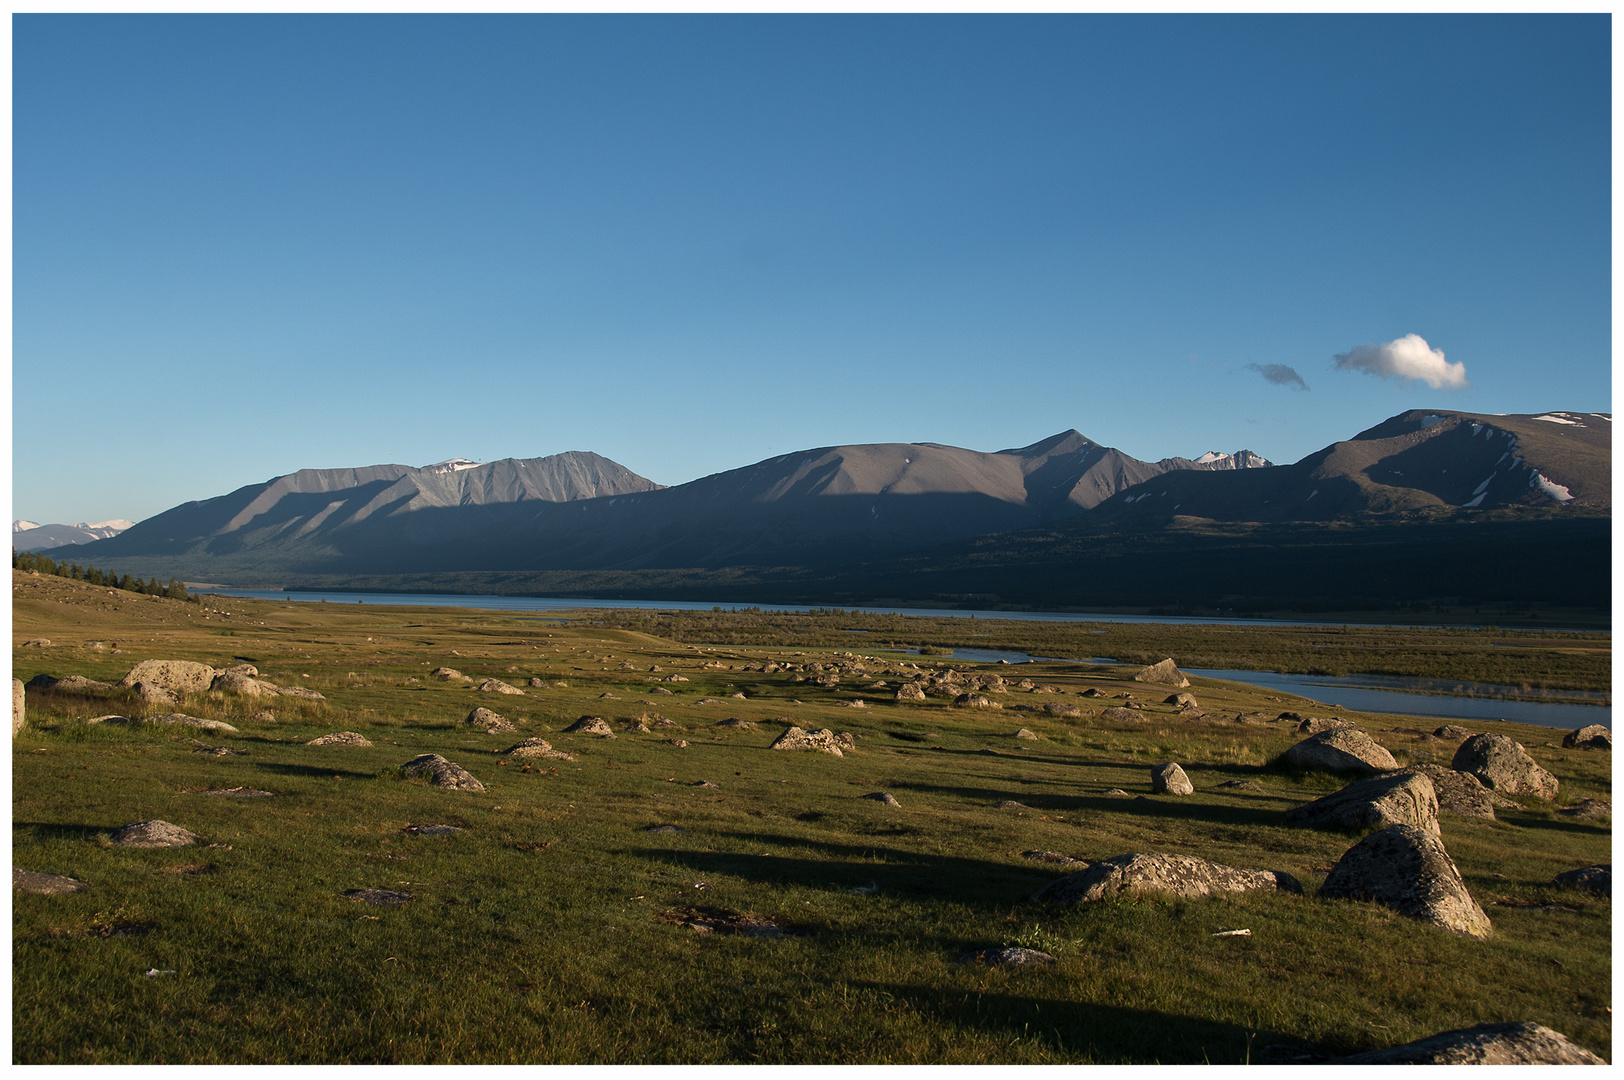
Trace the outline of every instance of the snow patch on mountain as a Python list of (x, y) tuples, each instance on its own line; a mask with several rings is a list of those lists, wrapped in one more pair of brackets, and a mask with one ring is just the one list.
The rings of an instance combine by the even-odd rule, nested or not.
[(424, 466), (422, 471), (432, 473), (451, 473), (479, 467), (481, 463), (462, 458), (453, 458), (432, 465)]
[(1572, 501), (1573, 497), (1570, 491), (1566, 486), (1554, 483), (1536, 471), (1533, 475), (1530, 486), (1537, 486), (1549, 497), (1561, 503)]
[(1580, 421), (1573, 418), (1572, 414), (1562, 413), (1549, 413), (1532, 418), (1537, 421), (1544, 421), (1557, 424), (1581, 427), (1587, 426)]

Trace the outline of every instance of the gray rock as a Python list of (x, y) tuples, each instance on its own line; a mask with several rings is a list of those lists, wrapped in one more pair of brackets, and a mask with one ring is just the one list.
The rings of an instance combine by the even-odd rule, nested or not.
[(1143, 668), (1133, 676), (1135, 681), (1165, 685), (1180, 688), (1188, 687), (1190, 683), (1188, 679), (1177, 667), (1170, 657), (1156, 664)]
[(528, 680), (527, 685), (533, 688), (544, 688), (548, 685), (545, 680), (538, 677), (533, 677)]
[(513, 732), (517, 730), (515, 726), (503, 717), (493, 711), (483, 707), (476, 707), (468, 713), (463, 722), (467, 725), (481, 730), (487, 733)]
[(1103, 710), (1100, 715), (1101, 719), (1116, 722), (1142, 722), (1145, 718), (1143, 714), (1137, 710), (1120, 707), (1111, 707)]
[(1412, 826), (1396, 825), (1371, 834), (1345, 852), (1323, 883), (1318, 895), (1325, 900), (1339, 898), (1374, 901), (1403, 915), (1482, 940), (1491, 934), (1490, 920), (1469, 894), (1456, 867), (1437, 836)]
[(279, 690), (274, 685), (238, 671), (224, 671), (215, 675), (209, 686), (210, 690), (237, 694), (243, 696), (257, 697), (264, 696), (278, 696)]
[(1252, 781), (1234, 779), (1219, 783), (1216, 787), (1221, 788), (1254, 791), (1259, 791), (1263, 790), (1261, 785)]
[(1593, 798), (1585, 798), (1569, 806), (1557, 808), (1557, 813), (1572, 817), (1589, 820), (1594, 820), (1611, 814), (1611, 806), (1610, 802)]
[(919, 702), (927, 700), (924, 687), (916, 683), (910, 682), (898, 688), (895, 694), (895, 700), (899, 702)]
[(1563, 748), (1576, 748), (1611, 751), (1611, 731), (1602, 725), (1589, 725), (1568, 733), (1562, 741)]
[(70, 877), (25, 870), (13, 867), (13, 887), (15, 891), (44, 895), (56, 895), (82, 891), (85, 887), (84, 883)]
[(129, 824), (112, 833), (111, 843), (117, 846), (146, 849), (185, 846), (195, 843), (198, 839), (197, 835), (183, 828), (161, 820), (147, 820)]
[(688, 830), (679, 826), (668, 824), (660, 824), (647, 827), (642, 831), (647, 833), (660, 834), (677, 834), (686, 833)]
[(283, 696), (315, 701), (325, 701), (325, 696), (314, 690), (301, 686), (282, 686), (276, 688), (279, 695)]
[(773, 750), (812, 750), (839, 756), (843, 756), (845, 750), (854, 748), (854, 740), (848, 732), (838, 735), (830, 729), (820, 729), (809, 732), (792, 725), (768, 747)]
[(1056, 960), (1052, 955), (1040, 951), (1019, 947), (1004, 947), (971, 951), (955, 955), (954, 961), (960, 963), (974, 963), (995, 966), (1043, 966), (1055, 964)]
[(1440, 813), (1486, 820), (1495, 820), (1493, 794), (1473, 775), (1430, 763), (1412, 767), (1405, 772), (1425, 775), (1432, 783)]
[(139, 701), (149, 704), (164, 705), (177, 705), (179, 700), (175, 694), (161, 686), (144, 682), (135, 682), (131, 688)]
[(1050, 702), (1043, 705), (1043, 711), (1050, 715), (1072, 718), (1083, 716), (1083, 710), (1078, 706), (1063, 702)]
[(1458, 743), (1472, 737), (1475, 733), (1461, 726), (1452, 724), (1442, 726), (1434, 730), (1433, 735), (1438, 738), (1453, 741)]
[(1194, 793), (1194, 787), (1178, 763), (1168, 762), (1151, 769), (1151, 784), (1153, 792), (1177, 795), (1189, 795)]
[(1198, 702), (1193, 694), (1183, 691), (1165, 697), (1162, 704), (1171, 704), (1176, 706), (1194, 708), (1198, 707)]
[(955, 706), (961, 707), (982, 709), (1001, 708), (1001, 704), (994, 702), (982, 694), (966, 692), (958, 695), (954, 702)]
[(1356, 724), (1338, 717), (1325, 718), (1309, 717), (1301, 720), (1296, 728), (1299, 733), (1313, 735), (1321, 732), (1346, 728), (1357, 728)]
[(201, 693), (209, 689), (217, 673), (216, 668), (200, 663), (175, 660), (146, 660), (137, 664), (124, 676), (119, 685), (128, 688), (140, 683), (161, 687), (177, 695)]
[(1560, 1033), (1536, 1023), (1523, 1022), (1487, 1023), (1446, 1032), (1390, 1048), (1333, 1059), (1334, 1064), (1467, 1065), (1580, 1064), (1605, 1065), (1606, 1061), (1572, 1042)]
[(448, 667), (442, 666), (431, 672), (431, 677), (440, 679), (443, 681), (473, 681), (458, 670)]
[(235, 733), (239, 730), (231, 724), (221, 721), (196, 717), (180, 713), (168, 713), (147, 718), (143, 723), (188, 726), (205, 730), (229, 732)]
[(1153, 894), (1192, 898), (1264, 890), (1277, 890), (1301, 893), (1301, 885), (1291, 875), (1280, 872), (1235, 869), (1196, 857), (1155, 853), (1138, 853), (1118, 856), (1091, 864), (1088, 868), (1051, 883), (1033, 896), (1039, 902), (1067, 905), (1132, 895)]
[(13, 733), (14, 739), (26, 723), (25, 703), (26, 699), (25, 688), (21, 680), (13, 678)]
[(1435, 835), (1439, 833), (1438, 817), (1439, 805), (1431, 780), (1424, 774), (1405, 772), (1358, 780), (1333, 793), (1287, 811), (1283, 819), (1286, 825), (1353, 830), (1383, 829), (1395, 825), (1411, 825)]
[(863, 799), (877, 801), (882, 803), (887, 806), (896, 807), (900, 806), (899, 802), (888, 792), (881, 792), (868, 793), (859, 797)]
[(1015, 800), (1003, 800), (994, 805), (998, 809), (1009, 809), (1022, 810), (1031, 808)]
[(401, 831), (414, 836), (425, 836), (429, 837), (454, 835), (462, 831), (461, 827), (442, 824), (408, 824)]
[(410, 760), (403, 767), (403, 775), (427, 778), (434, 786), (446, 789), (478, 792), (485, 790), (483, 784), (461, 767), (436, 754), (424, 754)]
[(1057, 852), (1041, 850), (1028, 850), (1020, 853), (1023, 858), (1044, 862), (1063, 867), (1073, 868), (1074, 872), (1084, 869), (1090, 865), (1087, 861), (1078, 859)]
[(1553, 880), (1553, 884), (1583, 889), (1601, 895), (1611, 897), (1611, 864), (1600, 864), (1559, 873)]
[(28, 639), (23, 642), (23, 647), (36, 647), (41, 648), (50, 647), (51, 641), (45, 638)]
[(1398, 763), (1387, 750), (1376, 743), (1368, 734), (1356, 728), (1340, 728), (1317, 733), (1290, 748), (1283, 755), (1285, 760), (1302, 768), (1373, 773), (1398, 769)]
[(565, 734), (589, 734), (603, 737), (614, 738), (614, 733), (611, 727), (602, 717), (589, 715), (581, 717), (573, 724), (564, 729)]
[(76, 675), (70, 675), (53, 681), (50, 689), (61, 692), (104, 692), (116, 689), (115, 684), (91, 679)]
[(1506, 795), (1525, 794), (1549, 801), (1555, 798), (1559, 785), (1555, 777), (1537, 764), (1520, 744), (1506, 736), (1494, 734), (1481, 734), (1468, 739), (1457, 749), (1451, 764), (1455, 770), (1473, 774), (1487, 787)]
[(1012, 738), (1028, 740), (1036, 740), (1041, 737), (1028, 729), (1020, 728), (1014, 734)]
[(374, 744), (357, 732), (343, 731), (322, 735), (308, 741), (305, 745), (310, 746), (325, 746), (332, 745), (369, 747)]
[(493, 678), (488, 678), (477, 685), (476, 690), (480, 692), (504, 694), (509, 695), (523, 695), (524, 691), (501, 680)]

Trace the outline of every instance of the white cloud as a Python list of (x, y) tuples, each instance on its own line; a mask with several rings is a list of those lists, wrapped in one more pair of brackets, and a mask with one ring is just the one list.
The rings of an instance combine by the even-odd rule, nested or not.
[(1382, 345), (1362, 345), (1335, 357), (1335, 367), (1340, 370), (1351, 369), (1388, 378), (1392, 377), (1423, 382), (1434, 389), (1454, 390), (1468, 387), (1464, 364), (1447, 362), (1443, 350), (1431, 348), (1421, 336), (1413, 333)]

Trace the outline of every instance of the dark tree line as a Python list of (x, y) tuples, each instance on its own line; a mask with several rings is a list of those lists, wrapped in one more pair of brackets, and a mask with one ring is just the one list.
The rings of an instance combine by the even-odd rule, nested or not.
[(60, 563), (42, 554), (31, 552), (19, 552), (13, 549), (13, 570), (34, 571), (86, 582), (93, 585), (197, 603), (198, 598), (189, 594), (179, 580), (172, 577), (167, 585), (161, 585), (156, 576), (145, 582), (128, 574), (119, 575), (115, 570), (103, 571), (92, 566), (82, 568), (76, 563)]

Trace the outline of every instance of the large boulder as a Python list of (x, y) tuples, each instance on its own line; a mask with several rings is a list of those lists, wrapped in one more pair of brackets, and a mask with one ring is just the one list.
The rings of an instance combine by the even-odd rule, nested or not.
[(1142, 713), (1136, 710), (1122, 707), (1110, 707), (1103, 710), (1100, 714), (1101, 719), (1116, 722), (1140, 722), (1146, 719)]
[(25, 686), (21, 680), (13, 678), (13, 735), (15, 738), (25, 724), (25, 705), (26, 699)]
[(1297, 731), (1302, 734), (1312, 735), (1325, 731), (1358, 727), (1353, 722), (1337, 717), (1324, 718), (1308, 717), (1301, 720), (1297, 726)]
[(179, 703), (179, 699), (176, 694), (161, 686), (152, 683), (142, 682), (136, 682), (130, 687), (139, 701), (146, 704), (165, 705), (175, 705)]
[(1130, 895), (1155, 894), (1192, 898), (1262, 890), (1277, 890), (1300, 893), (1302, 888), (1294, 877), (1282, 872), (1235, 869), (1196, 857), (1155, 853), (1137, 853), (1117, 856), (1091, 864), (1088, 868), (1051, 883), (1034, 895), (1033, 899), (1041, 902), (1064, 905), (1101, 900)]
[(1321, 886), (1319, 896), (1325, 899), (1341, 898), (1374, 901), (1409, 917), (1479, 939), (1487, 938), (1491, 932), (1490, 920), (1468, 892), (1458, 870), (1436, 835), (1410, 825), (1395, 825), (1369, 835), (1344, 853)]
[(403, 776), (427, 778), (434, 786), (447, 789), (479, 792), (485, 790), (484, 785), (461, 767), (437, 754), (424, 754), (410, 760), (403, 767)]
[(1168, 762), (1151, 769), (1151, 782), (1152, 792), (1160, 794), (1189, 795), (1194, 793), (1193, 785), (1178, 763)]
[(1495, 819), (1493, 794), (1473, 775), (1430, 763), (1411, 767), (1405, 772), (1425, 775), (1432, 783), (1440, 813), (1489, 820)]
[(899, 687), (895, 694), (895, 700), (899, 702), (919, 702), (927, 700), (925, 690), (920, 684), (910, 682)]
[(1179, 670), (1170, 657), (1160, 662), (1143, 668), (1133, 676), (1135, 681), (1170, 686), (1176, 688), (1184, 688), (1190, 685), (1188, 678)]
[(465, 724), (488, 733), (513, 732), (518, 730), (512, 723), (493, 711), (482, 707), (476, 707), (467, 714), (464, 720)]
[(1611, 864), (1600, 864), (1563, 872), (1555, 876), (1553, 884), (1583, 889), (1601, 895), (1611, 897)]
[(1453, 1030), (1389, 1048), (1333, 1059), (1334, 1064), (1407, 1065), (1482, 1065), (1573, 1064), (1606, 1065), (1606, 1061), (1574, 1043), (1558, 1032), (1533, 1022), (1521, 1021), (1504, 1023), (1483, 1023), (1470, 1028)]
[(124, 676), (119, 685), (125, 687), (132, 687), (139, 683), (158, 686), (178, 695), (200, 693), (208, 691), (218, 671), (207, 664), (176, 660), (146, 660), (137, 664)]
[(1302, 768), (1373, 773), (1396, 770), (1399, 765), (1389, 752), (1378, 744), (1365, 732), (1356, 728), (1340, 728), (1320, 732), (1289, 748), (1283, 755), (1285, 760)]
[(574, 723), (564, 729), (564, 733), (573, 734), (589, 734), (612, 738), (614, 734), (612, 728), (602, 717), (590, 715), (584, 715)]
[(1439, 833), (1438, 817), (1439, 806), (1431, 780), (1425, 774), (1406, 772), (1358, 780), (1335, 792), (1286, 812), (1283, 819), (1287, 825), (1364, 831), (1403, 824), (1417, 827), (1435, 835)]
[(1554, 800), (1558, 789), (1558, 780), (1533, 760), (1523, 746), (1506, 736), (1495, 734), (1480, 734), (1468, 739), (1457, 750), (1450, 765), (1456, 770), (1473, 774), (1487, 787), (1506, 795), (1517, 794), (1532, 795), (1547, 801)]
[(275, 696), (280, 692), (273, 684), (255, 678), (243, 672), (233, 670), (221, 672), (214, 676), (209, 688), (213, 690), (253, 697), (268, 696)]
[(197, 835), (183, 828), (161, 820), (154, 819), (129, 824), (112, 833), (111, 844), (118, 846), (136, 848), (161, 848), (191, 845), (197, 841)]
[(828, 753), (834, 756), (843, 756), (844, 749), (854, 749), (854, 741), (850, 733), (843, 733), (844, 739), (829, 729), (820, 729), (809, 732), (792, 725), (768, 747), (773, 750), (810, 750)]
[(1609, 729), (1601, 725), (1589, 725), (1568, 733), (1562, 741), (1563, 748), (1576, 748), (1611, 751), (1611, 734)]
[(489, 678), (479, 683), (475, 690), (481, 692), (510, 695), (522, 695), (524, 691), (501, 680), (493, 678)]

